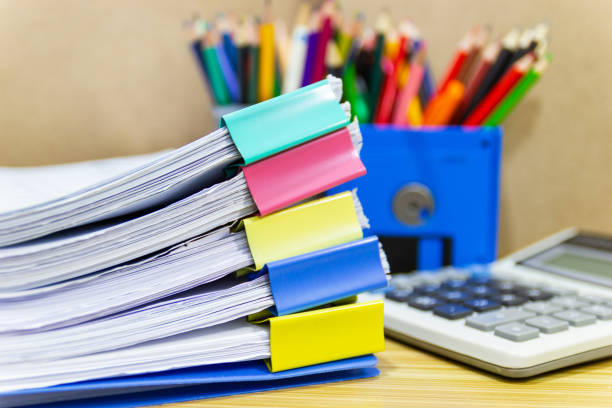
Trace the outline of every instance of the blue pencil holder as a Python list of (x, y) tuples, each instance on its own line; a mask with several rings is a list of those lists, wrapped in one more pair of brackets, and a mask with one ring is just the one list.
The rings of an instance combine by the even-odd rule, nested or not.
[(450, 127), (414, 129), (382, 125), (363, 124), (361, 128), (363, 136), (362, 160), (366, 166), (367, 175), (330, 190), (330, 194), (355, 188), (371, 225), (366, 234), (378, 235), (388, 256), (393, 272), (436, 269), (448, 265), (462, 266), (493, 261), (497, 253), (500, 173), (502, 146), (502, 130), (498, 127)]

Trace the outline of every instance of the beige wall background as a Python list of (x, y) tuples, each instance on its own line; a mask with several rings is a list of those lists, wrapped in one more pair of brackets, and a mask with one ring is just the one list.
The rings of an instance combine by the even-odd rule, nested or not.
[[(0, 0), (0, 165), (37, 165), (140, 153), (184, 144), (215, 128), (210, 106), (181, 27), (182, 21), (196, 12), (208, 18), (220, 11), (259, 13), (264, 1), (218, 1), (110, 0)], [(474, 23), (491, 23), (498, 36), (514, 25), (523, 26), (545, 20), (550, 22), (554, 63), (543, 79), (506, 122), (500, 228), (501, 255), (570, 225), (612, 233), (612, 95), (612, 50), (612, 0), (527, 0), (501, 1), (477, 0), (400, 0), (366, 1), (340, 1), (347, 12), (365, 11), (370, 24), (383, 6), (396, 18), (412, 17), (430, 44), (430, 56), (435, 74), (441, 74), (460, 36)], [(292, 22), (298, 1), (274, 1), (275, 14)]]

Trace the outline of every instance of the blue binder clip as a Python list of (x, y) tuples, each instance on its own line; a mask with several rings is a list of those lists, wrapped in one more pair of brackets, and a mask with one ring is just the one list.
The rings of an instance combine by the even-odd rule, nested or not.
[(319, 306), (366, 291), (385, 287), (387, 283), (386, 259), (376, 236), (363, 239), (284, 259), (267, 263), (262, 272), (268, 274), (275, 305), (271, 310), (275, 315), (282, 316), (309, 309)]

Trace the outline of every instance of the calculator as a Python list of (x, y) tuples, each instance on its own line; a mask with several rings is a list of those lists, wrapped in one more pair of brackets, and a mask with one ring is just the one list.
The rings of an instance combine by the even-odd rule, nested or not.
[(385, 290), (364, 294), (365, 299), (384, 299), (385, 305), (384, 319), (385, 331), (388, 336), (418, 347), (503, 376), (518, 378), (532, 376), (571, 365), (612, 356), (612, 237), (568, 229), (540, 241), (508, 257), (487, 265), (478, 265), (462, 268), (449, 267), (433, 272), (393, 273), (389, 286)]

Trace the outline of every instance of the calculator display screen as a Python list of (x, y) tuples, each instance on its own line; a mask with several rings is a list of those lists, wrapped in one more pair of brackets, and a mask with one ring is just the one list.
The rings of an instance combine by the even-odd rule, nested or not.
[(603, 277), (612, 278), (612, 261), (581, 255), (569, 252), (563, 252), (543, 262), (547, 265), (555, 266), (569, 269)]
[(528, 267), (577, 279), (612, 287), (612, 237), (582, 233), (556, 245), (549, 247), (534, 255), (518, 263)]

